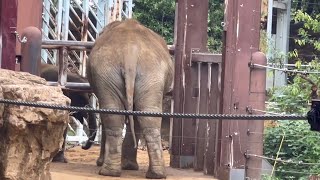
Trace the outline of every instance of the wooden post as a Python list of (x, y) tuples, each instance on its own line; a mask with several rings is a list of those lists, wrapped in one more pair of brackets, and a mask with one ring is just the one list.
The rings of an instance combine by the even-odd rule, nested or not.
[(15, 32), (17, 29), (17, 5), (18, 1), (16, 0), (1, 0), (0, 3), (0, 47), (0, 62), (1, 68), (13, 70), (15, 70), (15, 66), (16, 62), (15, 58), (16, 56), (15, 52), (16, 40)]
[[(208, 0), (178, 0), (178, 7), (177, 38), (175, 50), (175, 85), (173, 95), (174, 93), (174, 112), (187, 113), (197, 113), (197, 103), (193, 103), (201, 96), (196, 92), (199, 92), (198, 85), (198, 67), (202, 67), (197, 65), (196, 63), (192, 63), (191, 53), (196, 52), (207, 51), (206, 47), (207, 43), (207, 29), (208, 7)], [(196, 119), (174, 119), (173, 124), (171, 156), (171, 161), (170, 163), (172, 167), (185, 168), (189, 168), (194, 166), (194, 162), (196, 138)]]
[[(261, 64), (266, 64), (264, 56), (253, 56), (259, 49), (260, 34), (261, 0), (254, 0), (250, 1), (244, 0), (225, 0), (225, 6), (226, 10), (224, 26), (224, 30), (225, 40), (223, 56), (222, 89), (222, 105), (221, 113), (228, 114), (244, 114), (248, 113), (247, 109), (250, 108), (264, 110), (265, 96), (265, 86), (266, 78), (265, 70), (260, 70), (252, 69), (247, 65), (251, 62), (255, 61)], [(260, 179), (260, 171), (256, 169), (261, 168), (261, 160), (250, 158), (246, 160), (245, 153), (250, 152), (256, 154), (261, 155), (262, 151), (262, 136), (253, 134), (248, 135), (248, 131), (254, 131), (259, 133), (263, 133), (263, 121), (243, 120), (232, 121), (228, 120), (221, 120), (219, 123), (219, 133), (218, 137), (219, 141), (217, 149), (217, 164), (216, 169), (218, 178), (222, 180), (226, 180), (236, 176), (236, 179), (243, 179), (247, 177), (251, 179)], [(261, 143), (251, 143), (253, 138)], [(250, 162), (252, 160), (255, 162)]]

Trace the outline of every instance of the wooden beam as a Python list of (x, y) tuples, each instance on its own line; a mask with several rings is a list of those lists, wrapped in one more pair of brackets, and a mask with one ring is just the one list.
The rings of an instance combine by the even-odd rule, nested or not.
[(192, 53), (191, 56), (192, 56), (191, 58), (192, 62), (196, 62), (209, 63), (221, 63), (222, 61), (222, 55), (220, 54), (204, 53)]
[(283, 2), (275, 1), (273, 1), (273, 8), (281, 9), (282, 10), (286, 10), (287, 8), (287, 3)]

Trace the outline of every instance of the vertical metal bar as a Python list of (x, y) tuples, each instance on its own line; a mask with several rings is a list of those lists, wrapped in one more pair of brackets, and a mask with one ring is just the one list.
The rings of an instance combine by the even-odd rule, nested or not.
[[(84, 12), (82, 16), (82, 24), (83, 24), (82, 28), (81, 37), (81, 41), (85, 41), (86, 43), (88, 36), (88, 22), (89, 16), (88, 18), (89, 12), (89, 0), (83, 0), (83, 2), (82, 3)], [(80, 71), (82, 76), (85, 76), (86, 74), (86, 65), (87, 55), (86, 51), (81, 51), (80, 54)]]
[[(177, 31), (178, 25), (178, 3), (174, 3), (176, 4), (175, 9), (175, 15), (174, 32), (174, 47), (176, 47), (177, 41), (177, 33), (178, 29)], [(172, 154), (172, 150), (173, 136), (173, 131), (174, 125), (173, 118), (170, 118), (170, 133), (169, 142), (170, 154)], [(174, 98), (172, 98), (171, 103), (171, 112), (175, 112), (174, 109)], [(129, 1), (129, 5), (127, 6), (130, 6), (130, 1), (131, 1), (131, 6), (132, 4), (132, 0), (130, 0)], [(131, 8), (132, 11), (132, 6)], [(129, 7), (128, 8), (129, 10)]]
[(112, 21), (115, 21), (117, 19), (118, 9), (118, 5), (117, 0), (114, 0), (113, 5), (113, 11), (112, 9), (113, 16), (112, 17)]
[[(205, 134), (203, 133), (205, 128), (203, 125), (205, 124), (205, 120), (202, 120), (196, 119), (195, 140), (195, 151), (194, 166), (194, 170), (198, 171), (203, 170), (204, 162), (204, 150), (205, 146), (204, 137)], [(205, 87), (204, 89), (202, 84), (205, 84), (205, 81), (207, 81), (206, 76), (202, 77), (202, 74), (207, 74), (207, 72), (203, 71), (201, 62), (198, 62), (197, 65), (198, 72), (197, 77), (197, 99), (196, 112), (197, 114), (202, 113), (207, 113), (207, 109), (205, 106), (208, 104), (202, 101), (206, 101), (202, 98), (206, 95), (206, 89)]]
[[(183, 1), (179, 1), (176, 5), (176, 6), (179, 10), (178, 20), (177, 23), (177, 42), (174, 55), (175, 60), (174, 91), (173, 89), (174, 108), (174, 112), (178, 113), (182, 113), (183, 111), (183, 87), (184, 89), (182, 78), (183, 72), (182, 47), (184, 43), (184, 38), (183, 40), (184, 32), (184, 23), (186, 23), (186, 15), (183, 13), (186, 13), (184, 8), (184, 3)], [(172, 141), (170, 161), (170, 166), (176, 168), (180, 168), (180, 158), (181, 152), (180, 148), (181, 144), (182, 126), (182, 119), (180, 118), (174, 118), (173, 122)]]
[[(214, 175), (216, 163), (215, 164), (216, 154), (217, 140), (216, 135), (217, 137), (217, 132), (218, 120), (215, 120), (211, 119), (206, 122), (205, 141), (205, 145), (204, 150), (205, 148), (204, 157), (204, 174), (207, 174)], [(219, 64), (213, 63), (208, 63), (208, 83), (206, 84), (208, 87), (208, 107), (208, 113), (210, 114), (214, 114), (218, 113), (219, 99), (220, 92), (219, 89), (219, 85), (218, 80), (219, 82)]]
[(173, 45), (176, 46), (177, 42), (177, 31), (178, 25), (177, 27), (178, 23), (178, 9), (179, 11), (178, 7), (178, 3), (176, 3), (175, 12), (174, 28), (174, 38)]
[[(66, 84), (67, 78), (67, 69), (68, 55), (66, 47), (63, 47), (59, 49), (59, 72), (58, 83), (63, 86), (64, 85)], [(70, 0), (64, 0), (63, 8), (62, 25), (62, 40), (68, 40), (69, 24), (69, 18), (70, 4)]]
[(57, 6), (58, 11), (56, 16), (56, 20), (57, 24), (56, 31), (55, 31), (57, 35), (57, 40), (61, 40), (61, 33), (62, 23), (63, 7), (63, 0), (58, 0), (58, 8)]
[[(63, 7), (63, 3), (62, 1), (64, 0), (58, 0), (57, 9), (57, 13), (55, 18), (56, 22), (55, 32), (56, 34), (56, 38), (57, 40), (61, 40), (61, 36), (62, 20), (62, 15)], [(52, 58), (56, 61), (57, 58), (58, 60), (58, 50), (54, 49), (56, 50), (53, 50), (53, 57), (55, 58)], [(58, 62), (54, 62), (55, 64)]]
[[(49, 20), (50, 16), (48, 12), (50, 12), (50, 4), (49, 0), (44, 0), (43, 15), (44, 13), (43, 22), (44, 20), (42, 27), (43, 35), (44, 39), (45, 37), (49, 37), (49, 29), (48, 24), (49, 26)], [(41, 51), (41, 56), (45, 63), (49, 62), (48, 61), (48, 56), (47, 52), (43, 49)], [(46, 22), (48, 23), (45, 23)]]
[(108, 0), (106, 9), (105, 10), (106, 17), (104, 18), (106, 18), (105, 21), (105, 25), (110, 24), (108, 23), (112, 22), (112, 15), (111, 17), (112, 13), (113, 3), (114, 0)]
[[(173, 118), (170, 118), (170, 124), (169, 128), (170, 126), (169, 135), (169, 151), (171, 155), (172, 152), (172, 144), (173, 130)], [(171, 99), (171, 104), (170, 108), (171, 106), (171, 111), (169, 112), (173, 113), (174, 111), (174, 101), (172, 97)]]
[(128, 0), (128, 8), (127, 6), (128, 10), (128, 15), (127, 13), (128, 17), (128, 18), (132, 18), (132, 12), (133, 4), (133, 0)]
[(69, 24), (69, 14), (70, 4), (70, 0), (64, 0), (63, 9), (62, 25), (62, 40), (68, 40), (68, 36)]
[[(270, 60), (273, 58), (273, 55), (275, 47), (274, 37), (272, 34), (273, 15), (273, 8), (274, 0), (268, 0), (268, 8), (267, 25), (267, 42), (268, 46), (267, 59)], [(275, 70), (271, 70), (270, 69), (266, 70), (271, 74), (271, 76), (267, 76), (267, 90), (268, 88), (272, 88), (276, 85), (274, 83), (275, 81)]]
[(67, 60), (68, 56), (67, 49), (66, 47), (61, 47), (59, 50), (59, 63), (58, 80), (58, 84), (62, 86), (64, 86), (66, 84), (67, 80)]
[(117, 20), (121, 21), (122, 20), (122, 16), (123, 4), (123, 0), (118, 0), (119, 4), (118, 2), (118, 16)]
[[(106, 21), (107, 13), (106, 13), (107, 8), (108, 0), (99, 0), (98, 2), (98, 6), (102, 9), (102, 13), (101, 11), (97, 11), (97, 21), (100, 21), (100, 23), (97, 22), (96, 27), (98, 32), (101, 32), (103, 28), (106, 24), (105, 25)], [(99, 24), (101, 23), (102, 25)]]

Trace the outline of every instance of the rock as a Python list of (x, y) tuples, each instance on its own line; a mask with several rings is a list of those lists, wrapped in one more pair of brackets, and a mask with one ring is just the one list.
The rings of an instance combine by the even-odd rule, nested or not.
[[(61, 147), (63, 140), (63, 133), (69, 120), (68, 111), (14, 105), (0, 104), (0, 180), (46, 180), (51, 179), (49, 169), (49, 164), (54, 156)], [(52, 104), (66, 105), (70, 105), (70, 99), (63, 95), (62, 88), (46, 86), (46, 81), (40, 77), (32, 75), (28, 73), (11, 71), (0, 69), (0, 98), (10, 99), (22, 101), (37, 102)]]

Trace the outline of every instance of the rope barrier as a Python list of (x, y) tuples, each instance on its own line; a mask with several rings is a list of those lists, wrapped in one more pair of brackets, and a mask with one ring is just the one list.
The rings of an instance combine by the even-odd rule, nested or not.
[(126, 110), (106, 109), (99, 109), (83, 107), (69, 106), (56, 105), (43, 103), (31, 102), (21, 101), (6, 99), (0, 99), (0, 103), (7, 104), (27, 106), (32, 107), (36, 107), (53, 109), (62, 110), (75, 111), (79, 111), (97, 113), (111, 114), (118, 115), (129, 115), (138, 116), (161, 117), (180, 118), (203, 119), (215, 119), (238, 120), (306, 120), (308, 116), (304, 115), (259, 115), (237, 114), (199, 114), (191, 113), (187, 114), (181, 113), (152, 112), (142, 111), (130, 111)]

